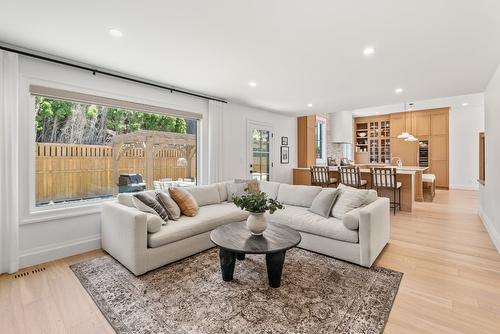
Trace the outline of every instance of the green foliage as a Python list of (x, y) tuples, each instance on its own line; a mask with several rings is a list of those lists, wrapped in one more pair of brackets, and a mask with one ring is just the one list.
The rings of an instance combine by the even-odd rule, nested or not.
[(233, 200), (236, 206), (237, 206), (244, 210), (254, 213), (263, 213), (268, 211), (272, 214), (279, 209), (283, 209), (284, 207), (280, 202), (275, 200), (271, 198), (267, 198), (267, 195), (263, 192), (259, 191), (259, 192), (247, 194), (240, 197), (235, 197)]
[[(185, 119), (162, 115), (102, 106), (89, 105), (37, 96), (35, 99), (35, 106), (36, 110), (35, 123), (37, 134), (37, 141), (42, 142), (60, 142), (62, 130), (70, 123), (77, 127), (85, 127), (85, 131), (92, 137), (91, 133), (101, 133), (95, 137), (102, 142), (93, 144), (101, 144), (111, 135), (105, 130), (110, 130), (116, 134), (128, 133), (140, 130), (151, 130), (167, 132), (175, 132), (185, 134), (188, 130), (188, 126)], [(82, 123), (72, 123), (79, 122), (76, 112), (82, 112), (85, 119), (89, 121), (86, 126)]]

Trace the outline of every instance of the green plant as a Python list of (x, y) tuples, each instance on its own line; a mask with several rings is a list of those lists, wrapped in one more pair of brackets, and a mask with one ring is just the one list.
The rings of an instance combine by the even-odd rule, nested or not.
[(240, 197), (234, 197), (233, 202), (234, 200), (235, 205), (244, 210), (254, 213), (263, 213), (269, 211), (272, 215), (277, 209), (282, 209), (285, 207), (278, 201), (267, 197), (267, 196), (264, 192), (258, 191), (260, 192), (246, 194)]

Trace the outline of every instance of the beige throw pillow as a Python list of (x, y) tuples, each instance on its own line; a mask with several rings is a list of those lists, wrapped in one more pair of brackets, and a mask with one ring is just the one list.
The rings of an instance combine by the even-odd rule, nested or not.
[(340, 184), (337, 189), (340, 193), (333, 207), (331, 212), (332, 216), (338, 219), (342, 219), (345, 214), (350, 211), (357, 208), (362, 206), (365, 202), (368, 196), (368, 190), (363, 190), (354, 188)]
[(183, 214), (190, 217), (196, 216), (199, 210), (199, 207), (195, 199), (189, 192), (184, 189), (180, 188), (168, 188), (169, 192), (172, 199), (176, 202), (180, 209)]
[(156, 195), (156, 198), (166, 211), (169, 217), (169, 219), (176, 220), (180, 219), (181, 211), (179, 207), (175, 201), (166, 193), (162, 191), (158, 191)]

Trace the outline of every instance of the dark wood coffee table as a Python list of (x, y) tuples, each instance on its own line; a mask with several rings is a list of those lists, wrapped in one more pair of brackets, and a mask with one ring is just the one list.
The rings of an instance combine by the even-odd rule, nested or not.
[(246, 221), (233, 223), (220, 226), (213, 230), (210, 235), (211, 241), (219, 247), (219, 254), (223, 281), (232, 281), (236, 259), (241, 260), (245, 260), (245, 254), (266, 254), (266, 263), (269, 285), (274, 288), (280, 287), (281, 279), (286, 250), (294, 247), (300, 243), (301, 239), (300, 233), (289, 227), (275, 223), (269, 223), (267, 228), (263, 235), (259, 236), (252, 235), (246, 227)]

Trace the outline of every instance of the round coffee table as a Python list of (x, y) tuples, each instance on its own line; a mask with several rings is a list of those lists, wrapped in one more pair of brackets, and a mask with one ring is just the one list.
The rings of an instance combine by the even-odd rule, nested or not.
[(223, 281), (232, 281), (236, 259), (240, 260), (244, 260), (246, 254), (266, 254), (266, 263), (269, 285), (274, 288), (280, 287), (281, 279), (286, 250), (294, 247), (300, 243), (301, 239), (300, 233), (291, 228), (281, 224), (273, 223), (269, 223), (267, 228), (263, 234), (259, 236), (252, 235), (246, 227), (246, 221), (223, 225), (218, 227), (211, 232), (210, 237), (211, 241), (219, 247), (219, 254)]

